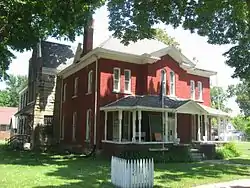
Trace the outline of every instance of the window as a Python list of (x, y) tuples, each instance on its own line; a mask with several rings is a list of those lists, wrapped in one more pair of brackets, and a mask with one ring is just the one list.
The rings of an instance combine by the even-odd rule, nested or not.
[(89, 71), (88, 76), (88, 93), (92, 93), (93, 77), (93, 71), (91, 71), (93, 70)]
[(203, 91), (202, 82), (199, 81), (197, 82), (198, 86), (198, 100), (202, 100), (203, 95)]
[(76, 139), (76, 130), (77, 118), (77, 114), (75, 111), (73, 114), (73, 121), (72, 125), (73, 123), (72, 128), (72, 141), (75, 141)]
[(45, 115), (44, 118), (44, 126), (52, 126), (53, 118), (53, 116), (47, 115)]
[(195, 84), (194, 80), (191, 80), (190, 83), (190, 91), (191, 99), (193, 99), (194, 101), (195, 97)]
[(175, 74), (172, 70), (170, 73), (170, 95), (175, 96)]
[(60, 139), (63, 140), (64, 138), (64, 131), (65, 119), (63, 115), (62, 119), (60, 131)]
[(86, 131), (85, 129), (86, 133), (85, 138), (86, 141), (90, 141), (90, 134), (91, 130), (90, 132), (91, 128), (91, 109), (89, 109), (87, 110), (86, 119)]
[(125, 89), (124, 87), (124, 92), (129, 93), (131, 92), (131, 71), (126, 69), (125, 71), (124, 69), (124, 83), (125, 81), (124, 85)]
[(74, 80), (74, 96), (77, 96), (78, 90), (78, 79), (80, 78), (76, 77)]
[(65, 83), (63, 87), (63, 101), (66, 101), (66, 93), (67, 87), (67, 83)]
[(165, 96), (166, 94), (166, 71), (164, 68), (161, 72), (161, 77), (162, 91)]
[(120, 91), (120, 68), (114, 68), (113, 71), (113, 91), (118, 92)]
[(8, 130), (8, 125), (2, 124), (0, 126), (0, 131), (8, 131), (9, 129)]

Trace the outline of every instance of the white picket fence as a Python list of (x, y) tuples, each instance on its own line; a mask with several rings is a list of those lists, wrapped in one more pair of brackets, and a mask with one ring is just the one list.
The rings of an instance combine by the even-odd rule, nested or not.
[(149, 188), (153, 187), (154, 183), (154, 164), (153, 159), (147, 159), (129, 160), (123, 159), (116, 157), (112, 156), (111, 165), (111, 181), (116, 187), (127, 188)]

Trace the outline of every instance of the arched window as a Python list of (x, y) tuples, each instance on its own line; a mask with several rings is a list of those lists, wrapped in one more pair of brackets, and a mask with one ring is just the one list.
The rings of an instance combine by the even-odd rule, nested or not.
[(91, 71), (93, 70), (89, 71), (88, 76), (88, 92), (89, 94), (92, 93), (93, 77), (93, 71)]

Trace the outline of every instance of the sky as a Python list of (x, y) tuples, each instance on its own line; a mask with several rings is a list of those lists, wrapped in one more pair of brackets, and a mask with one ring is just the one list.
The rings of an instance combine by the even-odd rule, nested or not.
[[(200, 68), (216, 71), (218, 75), (211, 78), (212, 85), (222, 87), (226, 90), (228, 85), (232, 84), (236, 84), (240, 81), (237, 79), (233, 79), (231, 76), (234, 70), (228, 66), (224, 63), (226, 59), (222, 54), (227, 51), (230, 47), (229, 45), (225, 45), (221, 46), (208, 44), (205, 37), (198, 36), (197, 34), (191, 34), (189, 30), (184, 30), (181, 28), (174, 29), (170, 26), (165, 26), (164, 24), (160, 24), (156, 26), (165, 29), (170, 36), (175, 38), (180, 45), (183, 54), (187, 57), (192, 60), (194, 56), (198, 60), (197, 65)], [(108, 12), (105, 6), (97, 10), (94, 16), (94, 47), (98, 45), (106, 39), (112, 34), (108, 29)], [(31, 56), (31, 51), (26, 52), (22, 53), (14, 52), (17, 58), (13, 60), (8, 71), (9, 74), (20, 75), (28, 75), (28, 63)], [(232, 115), (237, 115), (240, 111), (238, 106), (236, 103), (234, 98), (228, 99), (227, 106), (234, 110)], [(47, 39), (50, 41), (62, 43), (71, 45), (76, 47), (78, 43), (82, 43), (84, 37), (78, 36), (73, 44), (67, 41), (59, 41), (55, 39), (51, 38)], [(0, 83), (0, 89), (4, 89), (5, 85), (4, 83)]]

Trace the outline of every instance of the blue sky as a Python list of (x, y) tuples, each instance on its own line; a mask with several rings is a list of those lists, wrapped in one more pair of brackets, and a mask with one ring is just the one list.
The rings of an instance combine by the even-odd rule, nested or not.
[[(206, 41), (206, 37), (201, 37), (196, 34), (191, 34), (189, 30), (184, 30), (181, 28), (174, 29), (170, 26), (166, 26), (162, 24), (157, 25), (161, 28), (165, 28), (169, 35), (174, 38), (180, 43), (180, 47), (184, 55), (191, 59), (195, 56), (198, 61), (198, 67), (210, 70), (218, 71), (217, 80), (215, 76), (211, 78), (213, 85), (217, 85), (222, 87), (226, 89), (228, 85), (237, 83), (240, 81), (237, 79), (232, 79), (231, 76), (233, 73), (233, 69), (229, 67), (225, 64), (225, 58), (222, 54), (227, 51), (230, 47), (230, 45), (225, 45), (221, 46), (208, 44)], [(94, 47), (101, 43), (111, 35), (111, 32), (108, 31), (108, 13), (105, 7), (100, 8), (102, 9), (97, 10), (94, 16), (95, 22), (94, 29), (95, 27), (94, 36)], [(8, 73), (18, 75), (27, 75), (28, 71), (28, 62), (31, 55), (31, 51), (21, 53), (15, 53), (16, 57), (10, 66)], [(228, 106), (233, 109), (233, 114), (235, 115), (239, 113), (239, 109), (237, 104), (235, 103), (235, 99), (229, 99)], [(48, 39), (51, 41), (69, 44), (76, 47), (79, 42), (82, 43), (83, 38), (81, 36), (76, 38), (76, 42), (72, 43), (65, 41), (60, 41), (53, 39)], [(4, 89), (5, 85), (4, 83), (0, 83), (0, 89)]]

